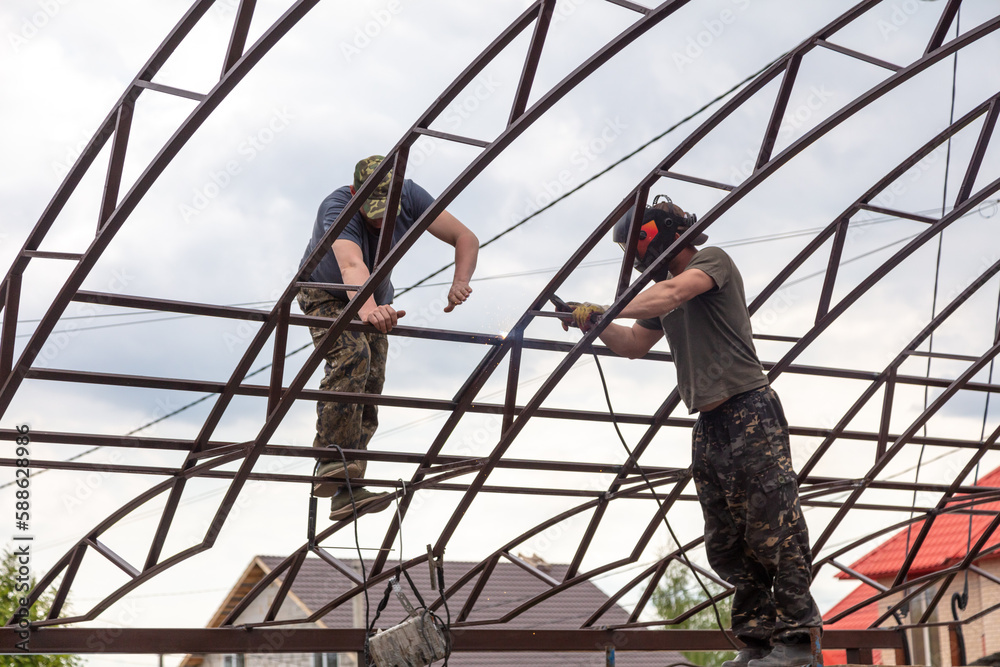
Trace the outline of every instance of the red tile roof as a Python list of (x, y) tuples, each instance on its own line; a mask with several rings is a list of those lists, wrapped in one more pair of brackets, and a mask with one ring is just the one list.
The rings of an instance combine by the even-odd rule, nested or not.
[[(877, 593), (875, 589), (866, 584), (862, 584), (853, 591), (824, 615), (824, 624), (827, 629), (833, 628), (840, 629), (864, 629), (870, 627), (878, 618), (878, 604), (874, 603), (867, 605), (832, 624), (827, 621), (850, 608), (864, 601)], [(824, 665), (843, 665), (848, 664), (845, 650), (823, 650)], [(881, 652), (876, 649), (873, 653), (876, 664), (881, 664)]]
[[(967, 554), (970, 541), (970, 517), (958, 514), (944, 514), (936, 517), (910, 568), (909, 575), (913, 577), (946, 568), (958, 562)], [(854, 563), (851, 568), (872, 579), (894, 577), (903, 563), (908, 546), (912, 546), (924, 525), (924, 520), (913, 523), (910, 529), (904, 529)], [(878, 605), (874, 601), (834, 623), (825, 623), (825, 628), (862, 629), (870, 627), (878, 618)], [(861, 584), (824, 615), (825, 622), (878, 593), (868, 584)], [(971, 518), (971, 542), (976, 543), (994, 517), (987, 515), (976, 515)], [(975, 486), (989, 488), (1000, 488), (1000, 467), (979, 480)], [(846, 664), (846, 651), (824, 651), (824, 664)], [(1000, 500), (977, 505), (976, 509), (1000, 513)], [(1000, 544), (1000, 530), (990, 536), (984, 548)], [(985, 555), (981, 559), (1000, 558), (999, 552)], [(842, 571), (837, 576), (842, 579), (853, 578)], [(963, 496), (957, 494), (955, 502), (962, 502)], [(876, 652), (876, 663), (880, 663), (880, 653)]]
[[(940, 570), (958, 562), (966, 555), (969, 542), (970, 517), (957, 514), (942, 514), (936, 518), (909, 571), (910, 577)], [(904, 529), (854, 563), (851, 568), (873, 579), (895, 576), (904, 560), (908, 543), (911, 547), (924, 524), (922, 520), (912, 524), (910, 530)], [(975, 543), (994, 517), (987, 515), (976, 515), (971, 518), (971, 543)], [(976, 486), (1000, 488), (1000, 467), (979, 480)], [(975, 509), (1000, 513), (1000, 501), (978, 504)], [(1000, 544), (1000, 529), (991, 535), (984, 548), (988, 548)], [(981, 558), (1000, 558), (1000, 553), (990, 553)], [(846, 573), (839, 573), (838, 578), (845, 579), (852, 578)], [(956, 495), (956, 503), (962, 499), (963, 495)]]

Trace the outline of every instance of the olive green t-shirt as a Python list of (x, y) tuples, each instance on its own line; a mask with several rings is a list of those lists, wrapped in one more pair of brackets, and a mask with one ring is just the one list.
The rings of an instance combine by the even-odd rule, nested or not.
[(638, 320), (639, 325), (652, 330), (662, 329), (666, 335), (675, 361), (679, 394), (691, 413), (695, 413), (697, 407), (723, 400), (740, 393), (766, 385), (768, 381), (755, 350), (742, 278), (731, 258), (721, 248), (709, 247), (698, 251), (684, 270), (699, 269), (712, 278), (715, 286), (661, 317)]

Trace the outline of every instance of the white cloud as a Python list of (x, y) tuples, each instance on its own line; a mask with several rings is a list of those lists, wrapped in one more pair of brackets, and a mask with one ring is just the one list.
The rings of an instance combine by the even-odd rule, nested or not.
[[(298, 265), (317, 204), (331, 189), (348, 182), (357, 157), (390, 149), (416, 118), (527, 3), (513, 0), (486, 5), (372, 0), (354, 3), (321, 3), (275, 47), (195, 134), (143, 199), (84, 284), (86, 289), (219, 304), (260, 302), (266, 311)], [(516, 141), (449, 208), (484, 240), (596, 173), (784, 52), (848, 6), (844, 1), (806, 10), (798, 3), (719, 1), (691, 3), (584, 82)], [(19, 102), (0, 107), (6, 149), (0, 165), (0, 193), (7, 212), (0, 240), (0, 259), (11, 260), (73, 159), (188, 3), (178, 0), (140, 9), (128, 2), (88, 3), (64, 0), (41, 27), (0, 62), (0, 83)], [(947, 117), (950, 61), (929, 71), (814, 145), (712, 225), (713, 243), (824, 226), (889, 167), (942, 128)], [(51, 365), (139, 375), (226, 380), (241, 351), (251, 330), (236, 321), (187, 320), (78, 332)], [(717, 106), (481, 253), (479, 277), (561, 265), (622, 197)], [(900, 267), (874, 296), (860, 301), (803, 361), (879, 368), (926, 319), (931, 260), (926, 249)], [(216, 549), (142, 589), (206, 590), (231, 581), (253, 553), (291, 551), (304, 539), (304, 486), (285, 486), (254, 496)], [(79, 386), (66, 389), (68, 410), (58, 411), (38, 390), (29, 392), (7, 413), (7, 426), (30, 416), (33, 428), (119, 433), (138, 427), (163, 404), (181, 406), (196, 395)], [(639, 15), (595, 0), (563, 0), (530, 102)], [(806, 59), (787, 119), (789, 143), (886, 73), (836, 53)], [(474, 347), (414, 341), (390, 365), (386, 394), (452, 396), (484, 351)], [(520, 72), (525, 35), (433, 127), (488, 140), (503, 129)], [(508, 328), (550, 277), (544, 274), (476, 283), (471, 301), (448, 317), (422, 313), (427, 326), (493, 333)], [(156, 81), (204, 93), (217, 81), (232, 14), (224, 3), (210, 13)], [(759, 143), (758, 129), (768, 121), (771, 97), (763, 98), (679, 165), (679, 170), (728, 182)], [(194, 103), (145, 90), (136, 111), (123, 195)], [(92, 239), (107, 159), (106, 147), (43, 248), (81, 251)], [(457, 176), (478, 150), (425, 138), (410, 172), (437, 195)], [(623, 411), (654, 410), (670, 377), (651, 390), (634, 379), (673, 374), (648, 362), (609, 363), (615, 404)], [(951, 246), (975, 248), (984, 258), (1000, 251), (977, 215), (946, 234), (943, 292), (968, 283), (969, 266)], [(753, 296), (809, 238), (732, 248)], [(935, 23), (941, 4), (917, 3), (920, 9), (877, 44), (881, 57), (904, 65)], [(137, 488), (162, 478), (124, 476), (113, 497), (86, 501), (69, 532), (56, 508), (41, 524), (49, 534), (80, 535)], [(404, 426), (424, 413), (383, 408), (383, 430), (403, 428), (375, 441), (375, 447), (424, 450), (442, 422)], [(449, 260), (447, 248), (423, 239), (394, 272), (396, 287), (404, 287)], [(583, 269), (559, 292), (564, 298), (610, 299), (617, 268), (612, 265)], [(592, 372), (582, 359), (551, 402), (603, 411)], [(556, 460), (570, 456), (558, 425), (538, 419), (514, 451)], [(775, 332), (803, 332), (815, 317), (816, 278), (795, 289), (801, 298), (768, 322)], [(959, 114), (996, 91), (996, 72), (972, 68), (960, 60)], [(222, 427), (228, 439), (253, 439), (265, 416), (261, 400), (240, 401)], [(802, 389), (786, 397), (793, 425), (814, 423), (823, 382), (781, 380)], [(895, 204), (915, 211), (940, 204), (940, 160)], [(685, 183), (663, 181), (657, 187), (701, 215), (719, 200), (719, 193)], [(830, 39), (858, 48), (869, 45), (893, 10), (887, 6)], [(0, 9), (0, 33), (19, 35), (45, 3), (19, 0)], [(979, 312), (967, 337), (959, 326), (941, 338), (948, 349), (982, 349), (991, 318)], [(22, 318), (39, 318), (58, 282), (42, 271), (26, 292)], [(178, 617), (183, 597), (144, 611), (142, 625), (199, 625), (205, 618)], [(296, 407), (280, 430), (282, 441), (311, 442), (312, 403)], [(475, 530), (449, 547), (449, 558), (479, 558), (497, 544)], [(848, 245), (848, 257), (905, 235), (904, 225), (887, 225)], [(415, 515), (408, 519), (408, 551), (432, 539), (439, 520)], [(158, 432), (192, 436), (214, 398)], [(975, 399), (951, 403), (943, 422), (968, 426), (976, 419)], [(400, 300), (415, 321), (441, 288), (417, 289)], [(473, 505), (484, 526), (510, 514), (503, 502), (487, 497)], [(853, 285), (888, 255), (889, 250), (843, 268), (842, 280)], [(282, 2), (260, 2), (250, 42), (285, 8)], [(524, 375), (554, 367), (558, 355), (526, 353)], [(177, 456), (125, 451), (125, 461), (152, 466)], [(599, 461), (612, 452), (601, 438), (575, 455)], [(530, 334), (575, 341), (547, 323), (534, 324)], [(971, 5), (962, 25), (974, 25), (986, 17), (985, 3)], [(998, 44), (992, 37), (970, 53), (988, 63)], [(617, 248), (602, 242), (587, 260), (618, 258)], [(363, 527), (363, 542), (379, 540), (382, 516)], [(195, 513), (213, 510), (218, 496), (205, 496), (189, 505)], [(818, 587), (824, 608), (836, 601), (839, 587)], [(64, 546), (40, 554), (39, 571), (61, 556)], [(58, 275), (68, 270), (56, 260), (33, 260)], [(963, 166), (956, 140), (951, 193)], [(451, 512), (456, 494), (439, 494), (441, 512)], [(849, 403), (861, 389), (842, 389), (835, 403)], [(516, 499), (531, 525), (534, 501)], [(98, 587), (81, 584), (80, 599), (96, 597)], [(78, 328), (119, 321), (96, 318), (75, 324)], [(308, 341), (304, 331), (295, 331), (289, 349)], [(306, 357), (290, 359), (286, 382)], [(681, 530), (698, 533), (697, 512)], [(297, 460), (289, 470), (305, 474), (310, 464)], [(595, 543), (597, 562), (613, 552)], [(59, 472), (50, 476), (73, 484), (73, 474)], [(561, 543), (550, 554), (561, 559), (569, 552)], [(522, 405), (539, 385), (518, 392)], [(995, 151), (983, 169), (996, 174)], [(492, 382), (502, 388), (506, 362)], [(268, 346), (253, 368), (271, 360)], [(772, 361), (787, 348), (771, 345)], [(678, 68), (673, 53), (692, 60)]]

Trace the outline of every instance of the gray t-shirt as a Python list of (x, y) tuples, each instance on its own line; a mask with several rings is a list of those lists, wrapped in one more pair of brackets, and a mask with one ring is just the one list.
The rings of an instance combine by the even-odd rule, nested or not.
[[(395, 222), (392, 245), (396, 244), (404, 234), (433, 202), (433, 198), (424, 188), (405, 178), (402, 190), (401, 207)], [(320, 205), (310, 240), (300, 263), (300, 268), (352, 197), (350, 186), (342, 186), (329, 195)], [(372, 228), (359, 212), (353, 216), (336, 240), (346, 239), (355, 242), (361, 249), (364, 263), (372, 272), (377, 249), (379, 230)], [(309, 279), (314, 282), (343, 284), (343, 279), (333, 251), (325, 255)], [(394, 290), (389, 276), (374, 291), (375, 302), (379, 305), (392, 303)], [(342, 290), (327, 290), (338, 299), (347, 300), (347, 293)]]
[(731, 258), (721, 248), (709, 247), (697, 252), (684, 270), (699, 269), (712, 278), (715, 284), (713, 288), (693, 298), (662, 317), (638, 320), (639, 325), (652, 330), (662, 329), (666, 335), (675, 361), (679, 393), (691, 413), (696, 412), (696, 408), (766, 385), (768, 381), (755, 351), (742, 278)]

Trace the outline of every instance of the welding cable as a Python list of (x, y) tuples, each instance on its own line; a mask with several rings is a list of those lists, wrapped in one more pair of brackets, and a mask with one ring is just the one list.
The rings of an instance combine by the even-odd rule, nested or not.
[[(448, 618), (447, 623), (431, 610), (427, 606), (407, 570), (403, 569), (402, 572), (422, 609), (421, 616), (425, 624), (428, 615), (433, 625), (441, 632), (445, 640), (445, 653), (443, 667), (447, 667), (451, 651), (450, 626), (450, 612), (447, 612), (448, 608), (443, 588), (443, 568), (440, 562), (434, 566), (437, 571), (438, 588), (444, 602)], [(433, 644), (427, 635), (425, 627), (422, 622), (420, 630), (421, 634), (428, 649), (433, 653)]]
[(401, 477), (396, 480), (400, 483), (402, 490), (401, 494), (396, 494), (395, 499), (395, 505), (399, 538), (399, 560), (398, 565), (400, 569), (402, 569), (403, 559), (403, 521), (400, 510), (400, 498), (405, 497), (407, 493), (406, 488), (406, 483)]
[[(938, 240), (933, 287), (931, 320), (935, 317), (938, 296), (943, 242), (943, 231), (938, 233)], [(946, 211), (952, 142), (953, 136), (948, 136), (944, 172), (941, 212), (942, 218)], [(953, 65), (950, 104), (949, 127), (954, 126), (957, 84), (957, 69), (958, 51), (953, 55)], [(930, 378), (935, 331), (931, 330), (928, 340), (928, 354), (926, 368), (926, 377)], [(919, 481), (920, 468), (927, 444), (922, 444), (919, 452), (915, 477), (915, 483)], [(961, 4), (959, 4), (955, 18), (955, 37), (959, 37), (960, 31)], [(908, 525), (904, 555), (909, 553), (912, 527), (912, 522)], [(926, 412), (929, 401), (929, 384), (924, 389), (923, 407)], [(917, 491), (914, 487), (912, 506), (916, 506)], [(926, 420), (922, 427), (922, 432), (925, 437), (927, 433)], [(914, 513), (911, 509), (910, 518), (912, 519)]]
[[(967, 567), (964, 572), (964, 584), (962, 593), (954, 592), (951, 599), (952, 618), (958, 622), (958, 610), (966, 611), (969, 597), (969, 572)], [(985, 442), (985, 434), (988, 418), (991, 393), (986, 394), (981, 431), (980, 442)], [(995, 329), (994, 340), (1000, 339), (1000, 292), (998, 292), (998, 299), (995, 314)], [(966, 657), (964, 638), (960, 626), (956, 626), (959, 652), (963, 662)], [(973, 516), (970, 511), (969, 516), (967, 536), (967, 555), (971, 550)], [(990, 362), (987, 384), (993, 384), (995, 357)], [(973, 486), (978, 485), (978, 481), (980, 469), (980, 462), (977, 462), (974, 471), (974, 479)]]
[[(330, 445), (337, 450), (340, 456), (344, 466), (345, 481), (351, 502), (353, 517), (353, 524), (356, 550), (358, 554), (362, 577), (365, 605), (365, 611), (366, 627), (368, 627), (370, 615), (370, 604), (368, 592), (368, 580), (366, 568), (361, 550), (358, 528), (358, 517), (359, 517), (348, 470), (348, 466), (345, 455), (342, 449), (338, 444)], [(369, 645), (370, 635), (366, 632), (364, 647), (364, 660), (366, 665), (370, 664)]]
[(420, 634), (430, 654), (433, 654), (432, 643), (426, 631), (426, 619), (428, 614), (431, 614), (433, 624), (433, 615), (428, 609), (426, 604), (414, 583), (407, 570), (403, 569), (400, 571), (405, 578), (409, 585), (420, 606), (421, 610), (420, 614), (421, 620), (419, 627)]
[[(402, 555), (403, 548), (402, 519), (399, 503), (400, 495), (406, 497), (406, 482), (400, 478), (402, 493), (396, 496), (396, 509), (398, 525), (400, 557), (397, 569), (407, 581), (422, 610), (420, 615), (425, 618), (429, 616), (432, 622), (441, 632), (445, 639), (445, 658), (444, 667), (447, 667), (451, 650), (450, 627), (451, 619), (443, 589), (443, 567), (438, 564), (438, 587), (444, 601), (447, 617), (447, 621), (442, 620), (439, 616), (430, 610), (406, 569), (403, 568)], [(368, 603), (366, 587), (366, 665), (370, 664), (367, 653), (370, 639), (374, 634), (376, 623), (387, 606), (393, 590), (393, 579), (399, 583), (399, 576), (390, 579), (383, 596), (376, 609), (375, 616), (368, 621)], [(420, 631), (427, 648), (434, 646), (422, 625)], [(355, 530), (357, 543), (357, 513), (355, 508)]]
[[(441, 560), (436, 565), (438, 585), (438, 591), (441, 597), (446, 614), (446, 621), (443, 627), (446, 644), (446, 649), (443, 667), (447, 667), (452, 649), (451, 630), (451, 620), (450, 611), (445, 593), (443, 566), (443, 554)], [(439, 617), (435, 616), (435, 618), (440, 621)]]
[[(432, 624), (441, 632), (445, 640), (445, 653), (443, 666), (447, 667), (451, 651), (450, 621), (450, 613), (444, 593), (443, 565), (437, 564), (438, 578), (438, 589), (444, 601), (447, 617), (447, 621), (442, 620), (439, 615), (430, 610), (406, 569), (400, 567), (399, 571), (407, 581), (421, 609), (420, 615), (424, 623), (429, 616)], [(367, 636), (374, 635), (374, 627), (387, 605), (393, 591), (393, 584), (401, 581), (397, 575), (391, 579), (387, 585), (385, 592), (376, 610), (375, 616), (367, 626)], [(425, 626), (421, 624), (420, 633), (427, 648), (433, 652), (433, 643), (426, 632)]]
[(671, 526), (661, 500), (650, 480), (634, 455), (620, 429), (615, 411), (614, 411), (606, 379), (597, 354), (593, 353), (613, 425), (622, 445), (648, 488), (661, 511), (663, 521), (671, 538), (678, 547), (680, 557), (691, 572), (712, 606), (717, 626), (732, 648), (737, 652), (742, 649), (736, 644), (723, 627), (720, 613), (714, 598), (701, 578), (685, 552), (681, 547), (681, 543)]
[[(429, 609), (406, 569), (401, 570), (423, 611), (422, 615), (429, 615), (434, 623), (445, 637), (445, 655), (443, 667), (447, 667), (451, 651), (450, 623), (451, 625), (450, 613), (444, 591), (443, 562), (439, 562), (434, 564), (437, 574), (438, 591), (441, 596), (446, 611), (447, 621), (443, 621), (440, 616)], [(421, 632), (428, 647), (433, 646), (422, 628)]]
[[(480, 244), (481, 249), (500, 239), (523, 225), (532, 219), (583, 188), (639, 153), (657, 141), (668, 135), (706, 110), (757, 77), (787, 55), (786, 53), (780, 56), (697, 109), (608, 166), (556, 198), (548, 204), (508, 227), (486, 241)], [(398, 297), (419, 286), (453, 266), (455, 262), (450, 262), (407, 287), (395, 293), (393, 297)]]
[[(177, 409), (128, 432), (122, 437), (128, 437), (167, 419), (175, 416), (211, 398), (215, 394), (207, 394), (182, 406)], [(913, 238), (917, 235), (911, 235), (842, 261), (841, 266), (856, 261)], [(720, 248), (736, 245), (744, 245), (775, 240), (782, 235), (771, 235), (767, 236), (751, 237), (727, 243), (719, 243)], [(543, 269), (512, 273), (473, 279), (473, 281), (524, 276), (555, 271), (560, 267), (552, 267)], [(788, 287), (825, 274), (824, 270), (802, 276), (802, 277), (784, 284)], [(66, 459), (65, 462), (71, 462), (105, 447), (95, 446)], [(285, 360), (314, 345), (309, 342), (285, 354)], [(245, 379), (252, 377), (270, 368), (274, 364), (268, 363), (245, 375)], [(600, 260), (596, 262), (583, 264), (594, 266), (606, 263), (620, 263), (619, 259), (613, 260)], [(882, 218), (869, 221), (861, 224), (873, 224), (898, 219), (896, 218)], [(981, 205), (977, 212), (984, 217), (983, 208), (987, 203), (998, 204), (999, 200), (988, 200)], [(32, 477), (48, 472), (49, 468), (32, 472)], [(125, 322), (107, 326), (127, 326), (138, 322)], [(451, 283), (433, 283), (419, 286), (423, 287), (438, 286)], [(0, 489), (12, 486), (14, 482), (0, 484)], [(963, 218), (973, 215), (972, 211), (959, 217)], [(923, 214), (934, 212), (931, 210), (917, 212)], [(811, 233), (823, 228), (805, 231)], [(413, 285), (406, 290), (418, 287)]]

